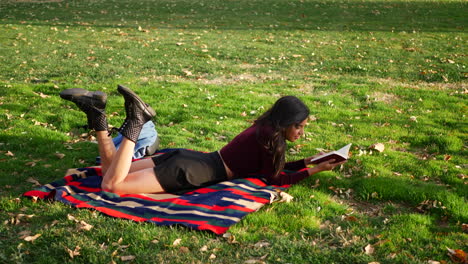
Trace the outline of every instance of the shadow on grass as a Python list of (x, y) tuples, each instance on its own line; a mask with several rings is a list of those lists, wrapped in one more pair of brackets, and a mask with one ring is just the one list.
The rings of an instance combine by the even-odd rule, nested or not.
[(323, 1), (314, 0), (306, 1), (262, 1), (258, 0), (226, 1), (216, 0), (194, 1), (84, 1), (43, 3), (19, 2), (8, 2), (1, 4), (0, 15), (2, 24), (28, 24), (56, 26), (130, 27), (134, 28), (140, 26), (145, 27), (195, 29), (250, 30), (318, 30), (341, 31), (355, 30), (360, 31), (413, 31), (446, 32), (462, 32), (466, 24), (465, 16), (466, 2), (430, 1)]
[[(0, 134), (0, 176), (0, 196), (7, 195), (19, 195), (26, 191), (33, 189), (36, 185), (27, 179), (32, 178), (43, 184), (48, 183), (63, 177), (67, 169), (79, 167), (92, 166), (97, 152), (95, 145), (86, 143), (74, 145), (73, 149), (67, 149), (64, 145), (62, 140), (58, 138), (54, 138), (53, 133), (49, 133), (40, 131), (33, 135), (28, 133), (17, 135), (12, 135)], [(9, 150), (13, 156), (5, 155)], [(64, 157), (56, 155), (58, 153), (64, 154)], [(81, 164), (82, 160), (86, 163)]]

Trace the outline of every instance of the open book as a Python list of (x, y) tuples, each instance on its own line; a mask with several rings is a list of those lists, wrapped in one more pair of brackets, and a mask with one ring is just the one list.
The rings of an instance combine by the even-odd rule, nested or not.
[(335, 159), (334, 163), (340, 162), (348, 159), (348, 155), (350, 148), (352, 144), (351, 143), (338, 150), (326, 153), (315, 158), (311, 160), (311, 163), (316, 164), (332, 159)]

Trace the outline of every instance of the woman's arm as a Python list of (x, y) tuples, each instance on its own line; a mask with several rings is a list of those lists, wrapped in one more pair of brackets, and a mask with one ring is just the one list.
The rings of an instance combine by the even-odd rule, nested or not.
[(327, 171), (332, 170), (336, 167), (341, 165), (345, 163), (346, 161), (335, 163), (333, 159), (320, 163), (311, 168), (307, 168), (307, 164), (308, 165), (312, 164), (309, 162), (313, 157), (324, 153), (320, 153), (315, 156), (293, 162), (286, 163), (285, 169), (290, 170), (299, 170), (298, 172), (286, 174), (281, 174), (276, 177), (267, 177), (270, 184), (279, 185), (285, 185), (294, 184), (310, 176), (322, 171)]

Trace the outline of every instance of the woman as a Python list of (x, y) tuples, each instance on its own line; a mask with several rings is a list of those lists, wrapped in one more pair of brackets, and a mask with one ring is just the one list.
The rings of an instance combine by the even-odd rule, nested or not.
[[(277, 185), (292, 184), (318, 172), (332, 169), (345, 162), (334, 163), (330, 160), (319, 164), (311, 168), (306, 168), (314, 156), (298, 161), (285, 163), (286, 140), (294, 142), (302, 135), (309, 115), (309, 110), (302, 101), (293, 96), (281, 97), (270, 109), (257, 119), (252, 126), (241, 133), (219, 151), (207, 153), (185, 150), (176, 150), (148, 159), (144, 159), (132, 162), (133, 150), (143, 124), (155, 117), (155, 111), (128, 88), (118, 85), (118, 91), (124, 96), (125, 104), (126, 118), (119, 131), (125, 137), (117, 151), (109, 135), (105, 110), (108, 95), (100, 91), (93, 92), (78, 88), (67, 89), (61, 92), (60, 97), (73, 102), (87, 115), (88, 126), (96, 131), (101, 162), (103, 179), (101, 187), (107, 191), (122, 193), (183, 193), (226, 180), (253, 175), (261, 175), (266, 178), (268, 183)], [(301, 171), (289, 174), (280, 174), (283, 169)]]

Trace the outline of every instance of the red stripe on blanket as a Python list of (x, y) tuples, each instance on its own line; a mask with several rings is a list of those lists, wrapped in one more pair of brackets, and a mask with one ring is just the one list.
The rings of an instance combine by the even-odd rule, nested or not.
[[(234, 210), (248, 212), (252, 212), (256, 210), (240, 206), (234, 205), (227, 206), (209, 205), (197, 203), (192, 203), (188, 201), (180, 199), (175, 199), (173, 200), (169, 200), (166, 202), (170, 202), (174, 204), (185, 206), (191, 206), (204, 208), (209, 209), (215, 211), (224, 211), (230, 209)], [(160, 200), (161, 203), (164, 200)]]
[(35, 196), (40, 198), (43, 199), (47, 198), (50, 194), (50, 192), (44, 192), (36, 190), (31, 190), (33, 191), (29, 191), (23, 194), (25, 196), (31, 197)]
[(70, 182), (66, 184), (70, 186), (75, 186), (84, 191), (91, 192), (98, 192), (102, 191), (102, 188), (94, 188), (83, 186), (82, 183), (74, 181), (75, 182)]
[(83, 203), (75, 207), (80, 208), (91, 208), (106, 214), (114, 217), (128, 219), (140, 222), (147, 221), (148, 219), (129, 214), (124, 213), (120, 211), (109, 208), (103, 207), (95, 207), (85, 203)]

